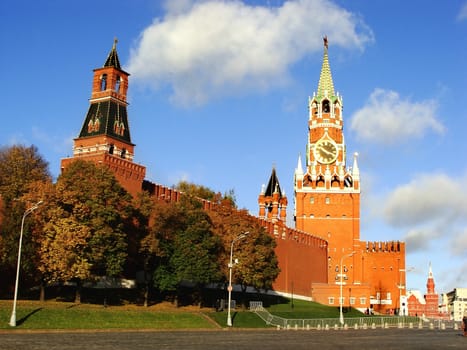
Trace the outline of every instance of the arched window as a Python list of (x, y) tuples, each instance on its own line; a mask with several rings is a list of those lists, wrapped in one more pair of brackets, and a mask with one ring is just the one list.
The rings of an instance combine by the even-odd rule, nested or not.
[(103, 74), (101, 77), (101, 91), (105, 91), (107, 88), (107, 74)]
[(120, 76), (117, 76), (115, 86), (115, 90), (116, 92), (120, 92), (121, 80)]
[(109, 154), (111, 154), (111, 156), (114, 152), (114, 146), (112, 143), (109, 148)]
[(328, 100), (324, 100), (322, 103), (323, 114), (324, 113), (329, 113), (330, 111), (330, 104)]
[(126, 150), (124, 147), (121, 152), (121, 158), (125, 158), (126, 156)]

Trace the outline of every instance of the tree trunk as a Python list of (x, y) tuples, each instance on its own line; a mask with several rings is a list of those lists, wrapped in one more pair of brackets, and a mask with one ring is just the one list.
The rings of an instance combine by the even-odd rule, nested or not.
[(148, 307), (149, 291), (149, 282), (150, 281), (146, 282), (146, 284), (144, 292), (144, 307)]
[(81, 302), (81, 281), (79, 280), (75, 283), (77, 283), (76, 287), (75, 296), (75, 303), (80, 304)]
[(45, 302), (45, 284), (44, 280), (41, 279), (40, 288), (40, 302)]

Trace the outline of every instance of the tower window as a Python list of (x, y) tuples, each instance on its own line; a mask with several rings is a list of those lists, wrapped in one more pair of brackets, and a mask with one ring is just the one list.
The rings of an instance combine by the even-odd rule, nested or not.
[(111, 154), (111, 156), (114, 152), (114, 146), (112, 143), (109, 148), (109, 154)]
[(126, 156), (126, 150), (124, 147), (121, 152), (121, 158), (125, 158)]
[(116, 82), (115, 85), (115, 91), (120, 92), (121, 80), (120, 76), (117, 76)]
[(101, 91), (105, 91), (107, 88), (107, 74), (103, 74), (101, 78)]
[(330, 204), (330, 199), (331, 198), (327, 197), (325, 199), (325, 204)]
[(324, 100), (322, 104), (323, 112), (324, 113), (329, 113), (330, 111), (330, 105), (328, 100)]
[(311, 197), (310, 200), (310, 204), (314, 204), (314, 197)]

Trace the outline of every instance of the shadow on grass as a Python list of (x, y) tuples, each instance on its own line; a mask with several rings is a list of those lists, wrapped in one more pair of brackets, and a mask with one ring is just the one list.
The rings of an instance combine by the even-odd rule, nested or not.
[(40, 307), (42, 308), (38, 308), (32, 311), (28, 314), (22, 318), (16, 321), (18, 326), (21, 325), (26, 322), (27, 319), (36, 313), (42, 310), (44, 308)]

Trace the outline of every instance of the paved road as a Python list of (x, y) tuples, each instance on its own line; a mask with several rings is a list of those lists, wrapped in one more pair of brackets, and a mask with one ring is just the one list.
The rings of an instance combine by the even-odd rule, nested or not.
[(200, 331), (140, 331), (136, 332), (124, 331), (100, 332), (40, 332), (14, 331), (0, 333), (0, 349), (8, 350), (12, 349), (31, 350), (53, 349), (68, 350), (74, 349), (95, 350), (128, 350), (133, 349), (137, 350), (154, 349), (160, 350), (185, 349), (201, 350), (208, 349), (245, 350), (251, 349), (278, 350), (291, 349), (295, 350), (310, 349), (324, 350), (329, 349), (438, 349), (467, 349), (467, 337), (460, 336), (460, 331), (448, 330), (435, 330), (401, 329), (306, 331), (283, 330), (232, 330)]

